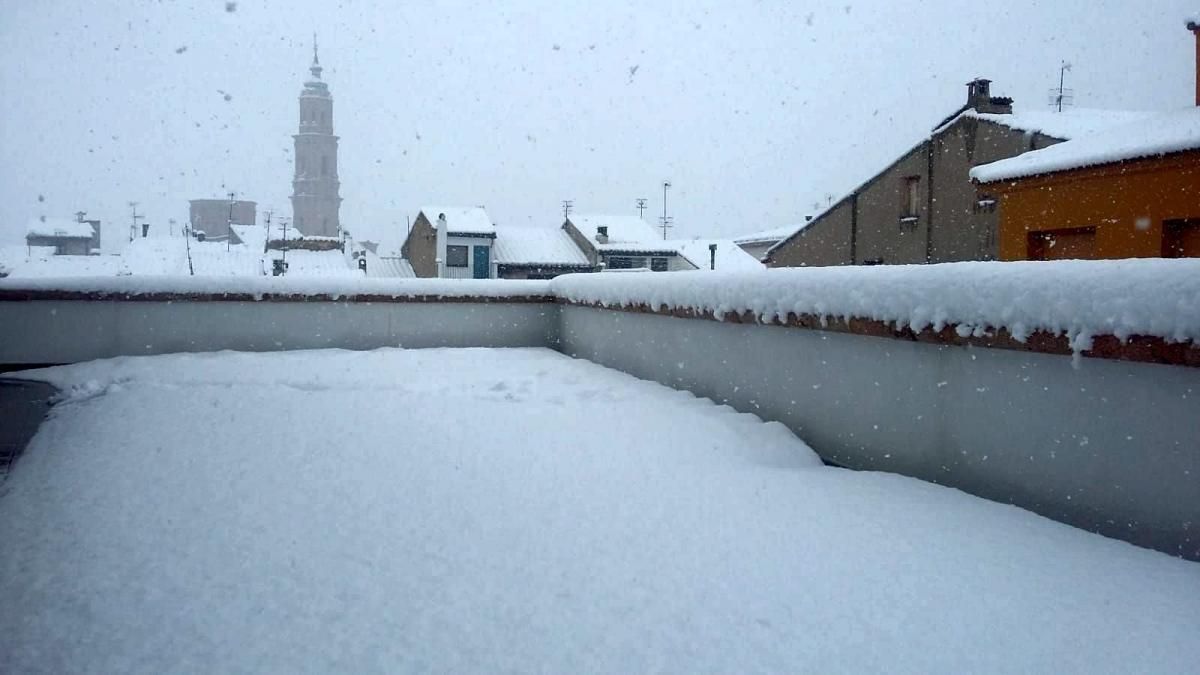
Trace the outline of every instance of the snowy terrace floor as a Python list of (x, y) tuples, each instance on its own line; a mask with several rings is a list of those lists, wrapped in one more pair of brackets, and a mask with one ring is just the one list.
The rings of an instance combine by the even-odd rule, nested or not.
[(1185, 672), (1200, 661), (1200, 566), (1065, 526), (1021, 510), (901, 476), (825, 468), (809, 448), (780, 425), (546, 349), (182, 354), (92, 362), (26, 374), (55, 382), (66, 393), (0, 489), (0, 668), (9, 672), (576, 671)]

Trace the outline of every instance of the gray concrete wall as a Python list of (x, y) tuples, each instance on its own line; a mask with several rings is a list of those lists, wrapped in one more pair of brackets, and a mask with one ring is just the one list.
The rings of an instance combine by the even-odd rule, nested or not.
[(0, 302), (0, 365), (65, 363), (117, 356), (225, 350), (262, 351), (326, 348), (369, 349), (386, 346), (423, 347), (515, 347), (552, 345), (556, 342), (558, 306), (548, 303), (496, 303), (240, 302), (58, 301)]
[(1200, 561), (1200, 369), (1069, 357), (1002, 350), (952, 347), (803, 329), (744, 325), (570, 306), (562, 308), (560, 333), (563, 352), (704, 396), (788, 425), (826, 459), (851, 468), (896, 472), (951, 486), (998, 501), (1016, 504), (1060, 521)]

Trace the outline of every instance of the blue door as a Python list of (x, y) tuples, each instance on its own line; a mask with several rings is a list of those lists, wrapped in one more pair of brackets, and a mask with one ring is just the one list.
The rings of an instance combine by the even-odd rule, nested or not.
[(473, 277), (477, 279), (485, 279), (490, 278), (490, 247), (486, 246), (474, 246), (473, 258), (474, 272)]

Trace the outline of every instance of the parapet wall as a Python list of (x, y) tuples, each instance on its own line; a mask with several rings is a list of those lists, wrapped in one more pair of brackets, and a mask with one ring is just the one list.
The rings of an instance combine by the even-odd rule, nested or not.
[[(316, 282), (193, 280), (0, 281), (0, 365), (49, 364), (115, 356), (187, 351), (456, 346), (548, 347), (707, 397), (787, 425), (829, 461), (851, 468), (903, 473), (1032, 510), (1053, 519), (1200, 561), (1200, 296), (1200, 261), (1119, 261), (1115, 264), (940, 266), (885, 270), (794, 270), (737, 275), (703, 273), (572, 275), (549, 282), (465, 281)], [(939, 284), (954, 284), (939, 296)]]

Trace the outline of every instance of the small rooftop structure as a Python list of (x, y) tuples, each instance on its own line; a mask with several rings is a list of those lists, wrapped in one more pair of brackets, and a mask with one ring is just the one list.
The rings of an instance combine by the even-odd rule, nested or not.
[(495, 236), (496, 229), (485, 209), (481, 207), (426, 206), (421, 208), (418, 216), (422, 213), (435, 228), (441, 215), (445, 215), (447, 223), (447, 234), (459, 235)]

